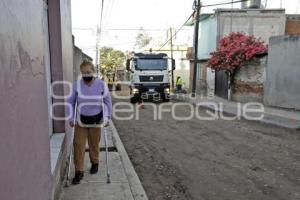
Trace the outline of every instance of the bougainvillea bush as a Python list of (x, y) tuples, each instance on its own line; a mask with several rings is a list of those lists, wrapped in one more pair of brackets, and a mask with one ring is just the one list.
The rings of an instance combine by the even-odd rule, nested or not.
[(231, 33), (220, 40), (218, 47), (216, 51), (211, 53), (211, 57), (208, 62), (208, 66), (215, 70), (225, 70), (230, 73), (234, 73), (237, 69), (243, 66), (248, 62), (254, 60), (257, 56), (267, 54), (267, 45), (263, 42), (253, 36), (249, 36), (243, 33), (238, 32), (236, 33)]

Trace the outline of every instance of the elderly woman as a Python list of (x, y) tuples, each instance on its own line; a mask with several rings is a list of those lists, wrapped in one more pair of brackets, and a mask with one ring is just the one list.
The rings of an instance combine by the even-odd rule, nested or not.
[[(112, 108), (111, 98), (105, 83), (94, 75), (95, 71), (93, 64), (88, 61), (84, 61), (80, 66), (80, 70), (83, 78), (73, 83), (72, 93), (67, 102), (73, 107), (69, 111), (69, 123), (71, 127), (75, 126), (74, 141), (73, 140), (74, 148), (74, 154), (75, 176), (72, 181), (73, 184), (79, 184), (84, 175), (84, 161), (86, 140), (88, 140), (89, 150), (89, 155), (91, 163), (90, 173), (95, 175), (98, 171), (99, 157), (99, 144), (101, 136), (100, 129), (100, 122), (103, 121), (104, 126), (108, 126), (111, 118)], [(75, 114), (73, 114), (78, 111), (76, 120), (74, 120)], [(76, 101), (78, 110), (75, 111)]]

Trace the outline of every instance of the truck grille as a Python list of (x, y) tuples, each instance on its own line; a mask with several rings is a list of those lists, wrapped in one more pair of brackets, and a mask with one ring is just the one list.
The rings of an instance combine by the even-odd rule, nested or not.
[(158, 75), (160, 76), (155, 75), (157, 76), (139, 76), (140, 80), (140, 82), (162, 82), (163, 80), (163, 75)]

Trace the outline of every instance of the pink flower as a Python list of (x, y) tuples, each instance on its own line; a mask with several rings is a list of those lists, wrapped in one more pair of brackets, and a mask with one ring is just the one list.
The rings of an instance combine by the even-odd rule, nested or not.
[(254, 59), (256, 55), (267, 53), (268, 46), (261, 41), (253, 36), (248, 36), (243, 33), (236, 32), (238, 33), (231, 33), (220, 40), (216, 51), (211, 53), (211, 57), (208, 62), (208, 66), (216, 70), (233, 70), (240, 67), (244, 65), (246, 61), (250, 61)]

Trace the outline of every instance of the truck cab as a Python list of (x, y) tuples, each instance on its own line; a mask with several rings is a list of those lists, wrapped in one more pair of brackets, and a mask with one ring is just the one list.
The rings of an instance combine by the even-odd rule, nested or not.
[(151, 99), (156, 101), (161, 100), (165, 101), (169, 101), (170, 97), (170, 83), (169, 66), (172, 66), (172, 70), (176, 69), (175, 68), (175, 61), (171, 59), (171, 65), (170, 60), (167, 55), (162, 53), (158, 54), (153, 54), (135, 53), (132, 58), (128, 59), (126, 63), (126, 68), (130, 73), (130, 85), (131, 103), (135, 103), (142, 100), (146, 100)]

